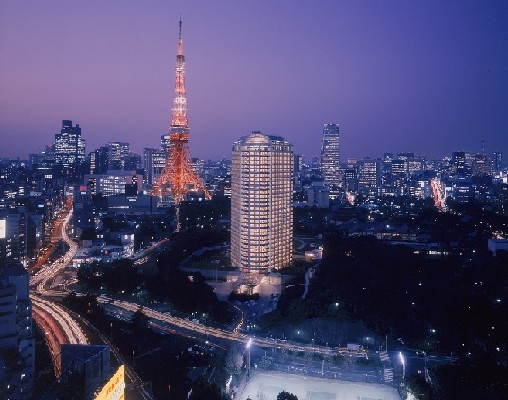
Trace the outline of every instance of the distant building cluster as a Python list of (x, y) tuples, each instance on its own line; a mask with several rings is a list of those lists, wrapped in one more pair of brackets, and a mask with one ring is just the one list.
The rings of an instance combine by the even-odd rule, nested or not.
[[(506, 203), (508, 177), (506, 165), (500, 151), (488, 156), (483, 149), (477, 153), (458, 151), (440, 160), (431, 160), (415, 153), (385, 153), (379, 158), (340, 159), (340, 132), (338, 123), (325, 123), (322, 130), (320, 155), (309, 160), (298, 154), (293, 154), (292, 145), (282, 138), (255, 133), (241, 139), (233, 144), (232, 160), (224, 159), (216, 161), (192, 159), (192, 168), (204, 183), (209, 194), (231, 198), (232, 262), (240, 269), (251, 272), (275, 270), (290, 261), (290, 233), (293, 207), (312, 207), (326, 210), (341, 205), (373, 205), (377, 202), (401, 197), (430, 200), (437, 208), (445, 209), (447, 200), (463, 203), (473, 200), (501, 205)], [(103, 217), (125, 218), (166, 213), (148, 193), (163, 171), (170, 146), (169, 135), (162, 135), (160, 148), (145, 148), (142, 155), (132, 153), (128, 142), (108, 142), (87, 154), (81, 127), (69, 120), (63, 120), (61, 128), (54, 136), (54, 143), (39, 154), (31, 154), (28, 160), (0, 160), (0, 260), (2, 264), (19, 262), (26, 267), (34, 263), (39, 253), (51, 241), (52, 223), (70, 193), (73, 197), (72, 233), (76, 239), (89, 231), (103, 232)], [(94, 257), (120, 258), (134, 251), (134, 238), (128, 243), (106, 232), (93, 237), (93, 245), (88, 242), (78, 254), (85, 260)], [(254, 244), (259, 249), (269, 249), (263, 256), (252, 253)], [(122, 234), (132, 237), (135, 228), (131, 225)], [(102, 252), (97, 246), (113, 246), (114, 251)], [(189, 193), (187, 200), (201, 200), (195, 194)]]
[(339, 124), (325, 124), (322, 135), (321, 158), (315, 157), (308, 163), (295, 155), (295, 187), (304, 190), (296, 199), (299, 206), (314, 206), (320, 208), (327, 208), (331, 205), (328, 200), (346, 201), (351, 204), (373, 204), (382, 199), (398, 197), (412, 197), (422, 199), (429, 198), (433, 199), (437, 207), (445, 208), (447, 198), (463, 204), (471, 200), (491, 202), (503, 201), (505, 193), (504, 185), (508, 183), (507, 172), (500, 152), (494, 152), (489, 159), (482, 146), (482, 151), (476, 154), (462, 151), (453, 152), (450, 157), (446, 157), (440, 160), (429, 160), (425, 157), (411, 152), (397, 153), (384, 153), (383, 157), (378, 158), (348, 159), (342, 163), (340, 159)]

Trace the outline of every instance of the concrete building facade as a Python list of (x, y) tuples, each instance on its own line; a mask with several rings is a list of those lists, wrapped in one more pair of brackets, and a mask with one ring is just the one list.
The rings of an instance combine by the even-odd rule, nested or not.
[(233, 148), (231, 186), (231, 260), (233, 266), (247, 273), (267, 273), (287, 266), (292, 262), (293, 242), (293, 210), (292, 205), (293, 183), (293, 146), (281, 137), (265, 135), (259, 132), (254, 132), (234, 143)]

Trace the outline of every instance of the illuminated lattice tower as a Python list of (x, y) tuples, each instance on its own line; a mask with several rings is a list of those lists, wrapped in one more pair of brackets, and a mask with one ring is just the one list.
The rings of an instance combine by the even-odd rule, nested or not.
[(169, 147), (165, 165), (158, 180), (153, 186), (150, 192), (151, 195), (157, 196), (161, 199), (171, 199), (175, 204), (179, 204), (186, 196), (189, 192), (202, 192), (207, 199), (212, 198), (197, 174), (192, 168), (192, 161), (188, 145), (188, 139), (190, 130), (188, 126), (187, 105), (187, 100), (185, 88), (185, 58), (183, 54), (183, 48), (181, 30), (182, 22), (180, 19), (179, 24), (179, 38), (178, 51), (176, 59), (176, 71), (175, 94), (171, 116), (171, 124), (169, 134)]

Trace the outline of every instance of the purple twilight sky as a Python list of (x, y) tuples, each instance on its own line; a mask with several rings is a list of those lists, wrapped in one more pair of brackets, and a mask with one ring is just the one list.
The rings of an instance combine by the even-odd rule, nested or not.
[(180, 11), (182, 15), (190, 132), (189, 144), (192, 156), (207, 159), (231, 158), (231, 143), (254, 130), (282, 136), (294, 144), (295, 152), (310, 157), (319, 153), (323, 123), (334, 122), (341, 124), (341, 160), (351, 157), (380, 157), (385, 152), (416, 152), (434, 160), (458, 150), (480, 152), (482, 138), (488, 155), (500, 150), (508, 158), (508, 1), (337, 1), (265, 1), (117, 1), (29, 1), (1, 0), (0, 5), (0, 157), (25, 157), (53, 142), (64, 118), (79, 124), (87, 144), (87, 153), (111, 140), (129, 142), (133, 151), (141, 153), (144, 147), (160, 147), (160, 136), (168, 131), (175, 78), (174, 73)]

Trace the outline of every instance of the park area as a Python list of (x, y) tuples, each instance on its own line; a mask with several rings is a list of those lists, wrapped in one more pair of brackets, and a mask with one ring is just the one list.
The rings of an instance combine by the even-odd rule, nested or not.
[(245, 386), (242, 392), (237, 395), (234, 399), (243, 400), (276, 400), (278, 394), (283, 391), (289, 392), (297, 396), (299, 400), (400, 400), (401, 398), (397, 390), (393, 387), (387, 385), (353, 382), (333, 380), (297, 375), (291, 375), (279, 373), (273, 373), (257, 372), (252, 374), (249, 381)]

